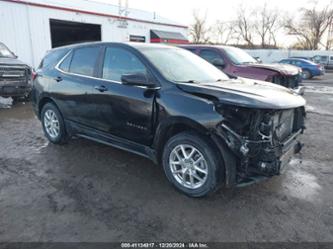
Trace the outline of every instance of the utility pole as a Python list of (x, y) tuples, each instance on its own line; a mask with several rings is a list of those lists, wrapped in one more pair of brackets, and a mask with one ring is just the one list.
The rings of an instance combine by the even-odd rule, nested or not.
[(121, 28), (127, 28), (128, 24), (126, 19), (129, 13), (128, 6), (128, 0), (119, 0), (118, 5), (118, 16), (119, 14), (118, 23), (118, 27)]

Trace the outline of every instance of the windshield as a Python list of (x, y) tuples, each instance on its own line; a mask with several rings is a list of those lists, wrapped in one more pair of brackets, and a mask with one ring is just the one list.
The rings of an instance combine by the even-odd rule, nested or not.
[(211, 82), (220, 81), (229, 79), (227, 75), (226, 75), (218, 69), (203, 59), (189, 51), (183, 49), (172, 47), (155, 47), (157, 48), (149, 47), (141, 47), (137, 48), (145, 55), (160, 72), (165, 78), (171, 81), (176, 82), (194, 83)]
[(0, 43), (0, 57), (2, 57), (15, 58), (15, 56), (13, 54), (4, 44)]
[(232, 47), (225, 47), (224, 50), (230, 58), (231, 59), (233, 63), (240, 65), (240, 64), (257, 63), (258, 63), (255, 59), (246, 52), (243, 50), (238, 48)]

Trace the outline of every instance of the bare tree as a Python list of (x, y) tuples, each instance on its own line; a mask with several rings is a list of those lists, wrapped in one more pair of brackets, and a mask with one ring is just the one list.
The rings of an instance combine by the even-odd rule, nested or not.
[(329, 22), (330, 22), (327, 33), (327, 36), (325, 48), (327, 50), (329, 50), (333, 48), (333, 14), (332, 17), (331, 17)]
[(237, 14), (237, 18), (234, 22), (235, 32), (238, 36), (238, 40), (243, 40), (250, 47), (254, 47), (254, 25), (252, 19), (253, 21), (254, 12), (249, 10), (244, 7), (244, 5), (241, 5)]
[(314, 2), (313, 6), (310, 8), (301, 8), (301, 18), (299, 22), (295, 23), (293, 19), (289, 18), (286, 20), (284, 25), (288, 32), (288, 34), (296, 36), (298, 40), (297, 44), (301, 46), (305, 49), (309, 49), (313, 50), (318, 49), (320, 45), (322, 45), (321, 41), (325, 33), (328, 29), (332, 21), (333, 15), (333, 11), (331, 5), (328, 5), (322, 9), (318, 9), (318, 3)]
[(210, 32), (210, 28), (207, 27), (207, 23), (206, 22), (207, 17), (206, 13), (202, 18), (197, 11), (194, 11), (193, 14), (194, 22), (190, 27), (190, 34), (194, 43), (205, 43), (209, 41), (208, 33)]
[(279, 30), (281, 27), (279, 20), (280, 19), (279, 12), (278, 10), (274, 9), (269, 9), (266, 3), (265, 3), (263, 7), (255, 12), (256, 16), (254, 23), (254, 28), (255, 32), (258, 36), (260, 39), (261, 47), (264, 48), (273, 46), (276, 47), (277, 45), (276, 35)]
[(227, 44), (232, 40), (235, 38), (235, 32), (234, 27), (232, 22), (227, 22), (217, 21), (212, 29), (212, 32), (215, 37), (215, 39), (216, 43), (223, 44)]

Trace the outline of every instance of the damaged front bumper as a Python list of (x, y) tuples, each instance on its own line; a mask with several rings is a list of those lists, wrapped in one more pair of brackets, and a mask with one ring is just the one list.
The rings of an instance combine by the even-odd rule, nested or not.
[(5, 97), (26, 97), (30, 94), (32, 87), (31, 71), (29, 67), (23, 66), (16, 66), (0, 65), (0, 96)]
[(291, 134), (281, 142), (275, 143), (273, 145), (271, 138), (263, 136), (262, 139), (255, 140), (251, 140), (238, 134), (227, 125), (222, 123), (218, 131), (218, 135), (224, 140), (229, 148), (236, 156), (239, 159), (237, 165), (237, 173), (236, 186), (245, 186), (271, 177), (275, 175), (279, 175), (287, 166), (293, 156), (301, 151), (302, 145), (298, 140), (299, 135), (303, 132), (303, 128), (299, 129)]
[(31, 91), (32, 88), (30, 84), (29, 84), (25, 81), (17, 81), (13, 82), (5, 82), (1, 84), (0, 85), (0, 96), (5, 97), (27, 97)]

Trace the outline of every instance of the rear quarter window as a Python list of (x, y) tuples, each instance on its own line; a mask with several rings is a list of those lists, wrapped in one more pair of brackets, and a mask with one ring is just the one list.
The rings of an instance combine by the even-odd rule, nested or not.
[(38, 69), (50, 68), (56, 65), (63, 56), (69, 51), (67, 50), (61, 50), (57, 51), (50, 51), (42, 60), (38, 67)]
[(70, 53), (66, 55), (66, 56), (63, 60), (59, 66), (59, 68), (63, 71), (68, 72), (69, 70), (70, 65), (72, 58), (72, 52), (70, 52)]

